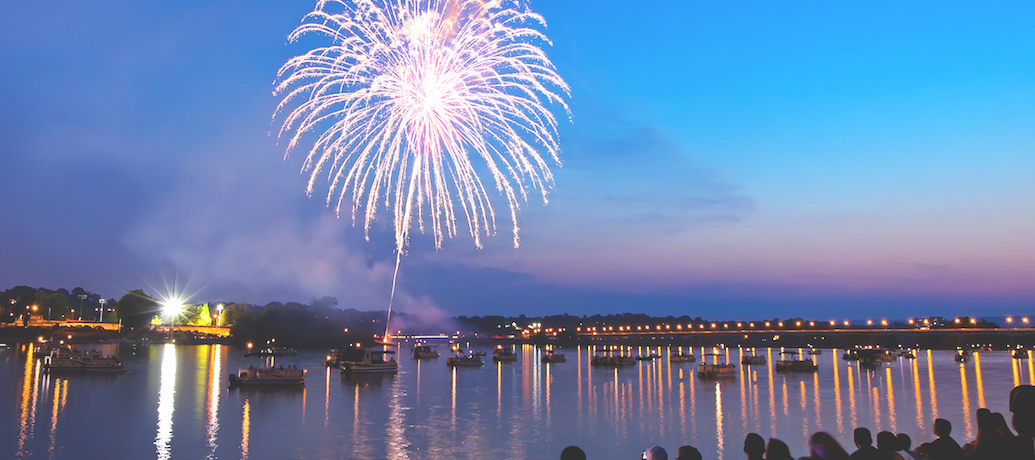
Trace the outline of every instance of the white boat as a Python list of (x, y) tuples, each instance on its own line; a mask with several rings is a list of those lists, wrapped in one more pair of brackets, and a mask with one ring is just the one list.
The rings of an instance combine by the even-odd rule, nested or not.
[(100, 372), (117, 373), (126, 371), (125, 366), (114, 356), (103, 356), (98, 352), (89, 352), (85, 353), (67, 349), (53, 349), (48, 355), (44, 356), (42, 364), (43, 370), (47, 372), (69, 371), (90, 372)]
[(412, 353), (413, 357), (417, 359), (426, 358), (439, 358), (440, 356), (439, 352), (435, 350), (434, 346), (424, 345), (417, 345), (412, 348)]
[[(705, 361), (698, 366), (697, 377), (705, 379), (735, 378), (735, 365), (730, 363), (726, 363), (722, 356), (718, 354), (705, 354)], [(713, 356), (714, 360), (713, 364), (706, 364), (707, 356)]]
[(502, 362), (517, 361), (517, 355), (509, 348), (505, 348), (499, 344), (493, 353), (493, 362)]
[(268, 367), (240, 369), (237, 374), (229, 374), (230, 387), (246, 386), (303, 385), (305, 380), (305, 370), (293, 367), (285, 368), (282, 366), (278, 368)]
[(457, 350), (453, 356), (447, 358), (446, 366), (453, 367), (473, 367), (482, 366), (484, 362), (481, 357), (466, 354), (461, 350)]
[(555, 363), (566, 362), (566, 358), (564, 354), (555, 353), (553, 350), (546, 350), (542, 355), (541, 362), (548, 363)]
[(341, 365), (341, 371), (348, 374), (387, 373), (398, 373), (398, 364), (395, 358), (396, 351), (392, 351), (376, 349), (360, 349), (363, 353), (362, 358), (357, 361), (344, 361)]

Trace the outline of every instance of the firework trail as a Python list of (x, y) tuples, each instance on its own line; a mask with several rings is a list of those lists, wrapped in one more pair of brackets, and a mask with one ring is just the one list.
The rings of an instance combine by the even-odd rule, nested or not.
[[(421, 232), (430, 231), (439, 249), (445, 236), (454, 237), (464, 223), (479, 249), (483, 238), (496, 233), (496, 212), (478, 171), (488, 171), (497, 192), (505, 198), (513, 227), (513, 246), (519, 246), (517, 214), (530, 189), (540, 191), (545, 205), (553, 178), (546, 157), (559, 164), (556, 119), (548, 108), (557, 105), (569, 111), (564, 99), (570, 91), (540, 46), (551, 44), (541, 30), (546, 22), (518, 0), (321, 0), (289, 37), (292, 43), (310, 34), (331, 42), (286, 61), (279, 71), (274, 95), (282, 97), (276, 114), (285, 114), (279, 137), (288, 139), (287, 154), (314, 136), (301, 170), (309, 175), (307, 194), (311, 195), (324, 174), (330, 183), (326, 201), (341, 215), (343, 204), (350, 203), (353, 222), (362, 211), (365, 235), (369, 240), (369, 228), (381, 206), (393, 213), (397, 259), (389, 307), (389, 320), (399, 266), (414, 220)], [(465, 218), (458, 225), (457, 213)]]

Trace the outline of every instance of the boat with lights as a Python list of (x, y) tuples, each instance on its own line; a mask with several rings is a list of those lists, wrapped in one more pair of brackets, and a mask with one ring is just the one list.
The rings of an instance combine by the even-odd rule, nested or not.
[(493, 353), (493, 358), (492, 358), (494, 362), (511, 362), (517, 360), (517, 355), (509, 348), (505, 348), (499, 344)]
[(58, 348), (50, 351), (42, 360), (42, 367), (45, 372), (60, 372), (64, 371), (75, 372), (95, 372), (118, 373), (125, 372), (126, 368), (116, 356), (105, 356), (98, 352), (82, 352), (66, 348)]
[(456, 350), (453, 356), (448, 357), (446, 363), (448, 367), (476, 367), (481, 366), (485, 363), (480, 356), (474, 356), (466, 353), (462, 350)]
[[(704, 354), (704, 361), (698, 366), (697, 375), (699, 378), (708, 379), (735, 378), (735, 365), (731, 363), (727, 363), (721, 354), (714, 353)], [(707, 357), (712, 355), (713, 359), (713, 364), (707, 364)]]
[(774, 363), (774, 369), (778, 372), (813, 372), (819, 368), (811, 359), (807, 360), (802, 360), (796, 359), (798, 354), (797, 352), (788, 351), (780, 353), (788, 358), (779, 360)]
[(392, 350), (372, 349), (355, 349), (363, 354), (360, 356), (358, 352), (354, 356), (358, 357), (358, 360), (346, 360), (341, 365), (341, 372), (345, 374), (398, 373), (398, 364), (395, 358), (396, 352)]

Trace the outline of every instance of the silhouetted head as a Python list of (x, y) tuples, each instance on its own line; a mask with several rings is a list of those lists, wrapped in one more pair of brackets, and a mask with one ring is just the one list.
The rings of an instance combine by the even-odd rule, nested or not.
[[(827, 433), (823, 432), (816, 432), (810, 439), (810, 449), (812, 457), (821, 459), (838, 460), (848, 460), (849, 456), (847, 453), (833, 437)], [(868, 437), (870, 432), (864, 429)]]
[(668, 460), (667, 452), (661, 447), (656, 445), (648, 448), (644, 453), (644, 460)]
[(1014, 388), (1010, 393), (1009, 408), (1013, 415), (1013, 426), (1019, 436), (1030, 438), (1035, 437), (1035, 386), (1029, 385), (1021, 385)]
[(898, 450), (909, 451), (911, 447), (911, 439), (906, 433), (901, 433), (896, 436), (898, 443)]
[(858, 447), (871, 446), (873, 441), (871, 433), (868, 429), (863, 427), (859, 427), (854, 430), (853, 436), (853, 440), (856, 446)]
[(898, 441), (896, 437), (893, 433), (886, 431), (882, 431), (877, 434), (877, 449), (882, 452), (887, 453), (892, 453), (897, 451)]
[(586, 460), (586, 455), (582, 449), (576, 446), (569, 446), (562, 450), (560, 457), (561, 460)]
[(992, 415), (991, 411), (986, 408), (979, 408), (976, 412), (976, 419), (979, 432), (980, 431), (986, 431), (994, 429)]
[(1013, 434), (1005, 420), (1005, 417), (1000, 413), (996, 412), (991, 415), (993, 422), (992, 422), (995, 430), (999, 436), (1007, 437), (1008, 438), (1013, 437)]
[(765, 441), (761, 436), (755, 433), (749, 433), (746, 437), (744, 442), (743, 451), (747, 454), (749, 458), (761, 458), (765, 451), (766, 446)]
[(766, 460), (793, 460), (788, 447), (785, 443), (777, 439), (771, 438), (766, 448), (765, 455)]
[(698, 449), (694, 447), (689, 445), (685, 445), (680, 447), (677, 452), (676, 460), (702, 460), (702, 456)]
[(934, 421), (934, 434), (939, 437), (946, 437), (951, 435), (952, 425), (948, 420), (939, 418)]

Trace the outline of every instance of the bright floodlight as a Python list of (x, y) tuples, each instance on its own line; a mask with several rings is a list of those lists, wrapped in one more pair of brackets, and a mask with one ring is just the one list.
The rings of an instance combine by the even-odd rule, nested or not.
[(163, 313), (167, 316), (170, 317), (180, 314), (184, 308), (184, 304), (183, 299), (173, 298), (166, 301), (162, 306)]

